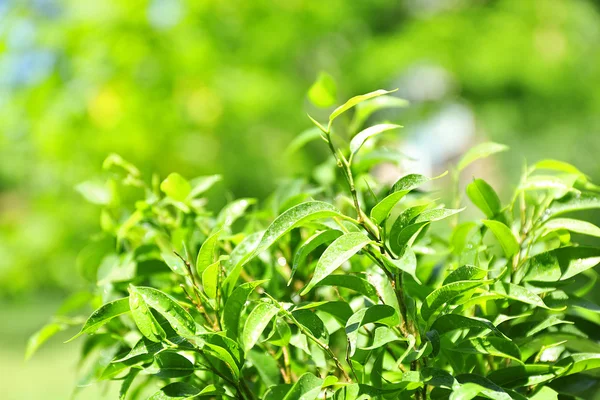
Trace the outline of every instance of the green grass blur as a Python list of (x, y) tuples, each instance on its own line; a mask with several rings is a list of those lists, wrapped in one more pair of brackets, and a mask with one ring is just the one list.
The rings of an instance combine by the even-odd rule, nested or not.
[[(0, 310), (0, 374), (4, 399), (66, 399), (72, 388), (77, 344), (62, 345), (59, 337), (26, 364), (22, 361), (25, 338), (43, 324), (62, 298), (85, 284), (77, 275), (76, 256), (98, 225), (99, 211), (82, 199), (73, 186), (100, 173), (101, 161), (112, 151), (139, 166), (146, 176), (177, 171), (187, 177), (221, 173), (224, 179), (212, 196), (216, 205), (229, 196), (265, 197), (281, 177), (306, 173), (326, 158), (325, 150), (313, 145), (290, 158), (283, 153), (289, 141), (310, 125), (305, 112), (319, 116), (327, 113), (310, 103), (305, 94), (320, 72), (325, 70), (337, 80), (338, 102), (351, 96), (381, 88), (399, 88), (399, 95), (411, 100), (412, 108), (392, 117), (406, 126), (402, 140), (427, 149), (423, 134), (434, 131), (448, 146), (430, 150), (438, 158), (451, 161), (456, 154), (445, 150), (485, 139), (508, 144), (513, 150), (500, 158), (495, 180), (500, 182), (519, 173), (524, 159), (556, 158), (571, 162), (598, 181), (600, 169), (600, 2), (589, 0), (417, 0), (326, 1), (134, 0), (0, 0)], [(83, 398), (94, 398), (93, 388)]]

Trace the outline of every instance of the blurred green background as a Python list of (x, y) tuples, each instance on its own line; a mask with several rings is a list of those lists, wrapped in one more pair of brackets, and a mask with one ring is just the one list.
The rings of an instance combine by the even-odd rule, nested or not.
[[(511, 145), (512, 151), (496, 158), (500, 164), (480, 173), (501, 184), (518, 174), (524, 159), (557, 158), (572, 162), (598, 181), (600, 177), (600, 1), (587, 0), (329, 0), (240, 1), (230, 0), (0, 0), (0, 321), (0, 385), (3, 399), (68, 399), (73, 383), (77, 345), (54, 340), (31, 361), (23, 363), (23, 349), (27, 336), (43, 324), (62, 298), (84, 285), (77, 275), (76, 256), (98, 225), (99, 211), (73, 190), (76, 184), (100, 174), (102, 160), (113, 151), (139, 166), (146, 175), (176, 171), (187, 177), (219, 173), (225, 178), (214, 195), (217, 204), (227, 196), (265, 197), (281, 177), (306, 173), (327, 157), (321, 146), (309, 146), (289, 159), (284, 153), (287, 144), (310, 124), (305, 114), (324, 115), (305, 96), (321, 70), (330, 73), (338, 83), (338, 100), (380, 88), (399, 88), (398, 95), (412, 101), (410, 109), (388, 116), (406, 125), (401, 137), (407, 152), (419, 157), (425, 169), (448, 163), (477, 140), (492, 140)], [(92, 399), (99, 391), (90, 390), (83, 397)]]

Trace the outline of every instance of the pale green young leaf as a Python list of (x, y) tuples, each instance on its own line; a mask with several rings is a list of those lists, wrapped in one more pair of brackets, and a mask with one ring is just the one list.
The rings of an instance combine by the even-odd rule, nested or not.
[(557, 218), (546, 221), (543, 226), (545, 234), (563, 229), (572, 232), (596, 237), (600, 237), (600, 228), (593, 224), (585, 221), (575, 219), (563, 218)]
[(496, 238), (500, 244), (506, 257), (508, 258), (514, 255), (519, 252), (520, 248), (519, 244), (512, 231), (504, 224), (500, 222), (492, 220), (484, 220), (483, 223), (493, 234)]
[(308, 372), (307, 372), (298, 378), (298, 379), (289, 390), (281, 400), (305, 400), (316, 399), (320, 392), (323, 380)]
[(429, 222), (433, 222), (441, 220), (449, 217), (463, 211), (466, 208), (455, 209), (437, 208), (435, 209), (425, 210), (415, 219), (415, 223)]
[(318, 107), (324, 108), (329, 107), (335, 104), (337, 97), (337, 87), (334, 78), (326, 72), (320, 72), (316, 80), (310, 88), (308, 92), (308, 97), (312, 103)]
[(372, 241), (367, 236), (358, 232), (354, 232), (343, 235), (336, 239), (323, 253), (316, 266), (314, 274), (311, 280), (302, 291), (300, 295), (305, 295), (320, 281), (337, 269), (343, 263)]
[(370, 212), (370, 217), (375, 224), (381, 225), (387, 218), (394, 207), (410, 190), (400, 190), (402, 191), (397, 191), (390, 194), (383, 199), (372, 208)]
[(213, 299), (217, 296), (220, 267), (221, 263), (218, 261), (208, 266), (202, 273), (202, 283), (204, 291), (209, 298)]
[(496, 282), (492, 288), (492, 292), (500, 295), (505, 298), (517, 301), (546, 309), (550, 309), (538, 295), (522, 286), (515, 284), (507, 282)]
[(318, 127), (314, 127), (303, 131), (292, 140), (286, 149), (285, 154), (288, 155), (292, 155), (307, 144), (322, 137), (322, 132)]
[(26, 347), (25, 354), (25, 361), (29, 360), (34, 354), (45, 342), (58, 333), (68, 329), (69, 325), (63, 323), (57, 322), (52, 322), (45, 325), (39, 330), (29, 337)]
[(351, 357), (355, 353), (357, 344), (359, 329), (363, 326), (370, 323), (377, 323), (392, 327), (399, 323), (399, 318), (398, 314), (394, 308), (388, 305), (377, 304), (367, 308), (363, 308), (358, 311), (349, 318), (345, 328), (346, 333), (349, 346), (349, 354)]
[(174, 254), (165, 252), (160, 255), (169, 268), (175, 273), (179, 275), (185, 276), (188, 274), (186, 266), (183, 260), (179, 257)]
[(372, 114), (380, 110), (394, 108), (401, 108), (406, 107), (410, 104), (407, 100), (392, 96), (382, 95), (359, 103), (356, 107), (351, 126), (351, 131), (354, 132), (358, 130), (367, 120)]
[(457, 314), (446, 314), (438, 317), (431, 326), (431, 329), (437, 331), (441, 335), (457, 330), (472, 329), (488, 330), (496, 333), (500, 333), (495, 326), (490, 321), (483, 318), (473, 317), (469, 317)]
[(113, 194), (111, 189), (109, 185), (104, 182), (92, 181), (87, 181), (79, 184), (75, 186), (75, 190), (81, 194), (88, 202), (99, 205), (106, 205), (110, 204), (113, 198)]
[(559, 199), (554, 200), (544, 214), (544, 218), (548, 218), (571, 212), (593, 209), (600, 209), (600, 194), (592, 193), (570, 193)]
[(274, 304), (265, 302), (261, 302), (253, 309), (246, 320), (241, 338), (244, 345), (244, 351), (247, 352), (254, 346), (273, 317), (278, 314), (279, 308)]
[(359, 276), (355, 275), (339, 274), (341, 275), (329, 275), (315, 285), (316, 287), (325, 286), (335, 286), (349, 289), (361, 294), (373, 300), (377, 300), (378, 297), (376, 288), (371, 283)]
[(223, 227), (229, 227), (237, 220), (242, 217), (248, 208), (249, 207), (256, 203), (256, 199), (248, 198), (243, 198), (234, 201), (226, 205), (219, 213), (216, 220), (216, 227), (222, 228)]
[(529, 170), (529, 175), (536, 170), (549, 170), (568, 173), (585, 177), (585, 175), (577, 168), (571, 164), (563, 161), (551, 159), (544, 159), (534, 164)]
[(215, 260), (215, 255), (217, 251), (219, 238), (222, 232), (222, 229), (211, 234), (203, 243), (198, 253), (196, 261), (196, 269), (199, 276), (201, 276), (205, 269), (209, 267)]
[(448, 171), (445, 172), (435, 177), (431, 178), (418, 174), (409, 174), (404, 176), (394, 183), (394, 184), (390, 190), (390, 193), (407, 190), (409, 191), (415, 189), (423, 184), (428, 182), (434, 180), (441, 178), (447, 175)]
[(69, 342), (84, 334), (89, 334), (93, 333), (102, 326), (109, 322), (112, 319), (118, 316), (126, 313), (130, 311), (129, 301), (128, 297), (112, 301), (105, 304), (93, 312), (85, 323), (80, 332), (66, 342)]
[(480, 280), (486, 277), (488, 271), (471, 265), (464, 265), (451, 272), (444, 280), (443, 285), (446, 285), (455, 282), (459, 281)]
[(467, 195), (474, 205), (478, 207), (488, 218), (492, 218), (500, 211), (501, 205), (500, 199), (492, 187), (488, 183), (481, 179), (474, 179), (466, 188)]
[(342, 235), (342, 231), (330, 229), (331, 230), (319, 231), (305, 241), (299, 249), (295, 253), (292, 265), (292, 269), (288, 283), (288, 287), (292, 281), (294, 275), (300, 265), (304, 263), (309, 254), (322, 244), (331, 242)]
[(206, 335), (202, 335), (202, 339), (204, 339), (205, 351), (222, 361), (226, 364), (230, 371), (236, 378), (239, 377), (240, 371), (243, 364), (243, 358), (244, 354), (238, 343), (228, 337), (215, 333), (211, 333)]
[(350, 143), (350, 150), (353, 154), (357, 153), (367, 140), (375, 136), (387, 131), (395, 129), (402, 128), (402, 126), (394, 124), (379, 124), (367, 128), (363, 130), (357, 134), (353, 137)]
[(563, 376), (571, 375), (600, 368), (600, 353), (580, 353), (578, 354), (573, 354), (557, 362), (553, 367), (561, 369), (560, 375)]
[(376, 91), (372, 92), (366, 94), (353, 97), (345, 103), (334, 110), (329, 117), (328, 131), (330, 130), (332, 123), (337, 117), (350, 109), (360, 103), (367, 100), (380, 96), (392, 93), (397, 90), (388, 91), (380, 89)]
[(171, 173), (161, 182), (160, 186), (160, 190), (166, 195), (172, 199), (178, 201), (182, 202), (186, 200), (192, 189), (190, 182), (177, 173)]
[(247, 360), (256, 368), (258, 375), (268, 388), (269, 387), (281, 383), (281, 375), (277, 361), (269, 353), (253, 349), (246, 353)]
[(477, 145), (471, 148), (462, 158), (457, 165), (458, 171), (461, 171), (474, 162), (480, 159), (485, 158), (496, 153), (505, 151), (509, 149), (508, 146), (492, 142), (486, 142)]
[(191, 189), (188, 196), (189, 199), (193, 199), (204, 193), (214, 186), (217, 183), (222, 180), (222, 175), (209, 175), (207, 176), (202, 176), (194, 178), (190, 182)]
[(416, 256), (414, 252), (410, 247), (406, 247), (398, 259), (393, 259), (386, 257), (382, 258), (385, 264), (392, 270), (397, 269), (401, 271), (405, 272), (412, 276), (417, 283), (422, 284), (416, 274), (417, 263)]

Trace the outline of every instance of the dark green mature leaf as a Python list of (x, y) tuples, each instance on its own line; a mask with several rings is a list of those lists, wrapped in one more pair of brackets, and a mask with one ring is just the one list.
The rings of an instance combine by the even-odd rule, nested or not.
[(431, 178), (418, 174), (409, 174), (404, 176), (394, 183), (394, 184), (390, 190), (390, 193), (401, 191), (409, 191), (415, 189), (420, 186), (432, 180), (435, 180), (445, 176), (449, 172), (445, 171), (445, 172), (435, 177)]
[(222, 231), (219, 230), (208, 237), (203, 243), (201, 247), (197, 256), (196, 265), (196, 269), (199, 276), (202, 276), (202, 274), (206, 268), (213, 264), (216, 251), (218, 247), (218, 243), (219, 237)]
[(493, 282), (493, 280), (472, 280), (468, 281), (460, 281), (452, 282), (437, 289), (427, 296), (421, 307), (421, 315), (426, 322), (435, 314), (435, 312), (439, 309), (446, 303), (450, 301), (454, 298), (463, 294), (467, 291)]
[(241, 340), (244, 345), (244, 351), (246, 352), (254, 346), (271, 320), (279, 311), (279, 307), (274, 304), (265, 302), (261, 302), (254, 308), (246, 320), (242, 335)]
[(560, 368), (560, 375), (565, 376), (600, 368), (600, 353), (580, 353), (578, 354), (573, 354), (559, 361), (553, 365), (557, 368)]
[(135, 367), (137, 368), (132, 368), (121, 384), (121, 387), (119, 391), (119, 400), (125, 400), (130, 387), (137, 376), (141, 371), (142, 369), (139, 367)]
[(170, 324), (179, 335), (186, 336), (194, 335), (196, 331), (195, 321), (185, 309), (171, 296), (156, 289), (148, 287), (135, 287), (131, 286), (133, 290), (140, 294), (146, 304), (160, 313)]
[(309, 331), (310, 333), (318, 339), (320, 339), (325, 342), (328, 342), (329, 338), (329, 335), (324, 323), (315, 313), (308, 309), (298, 309), (291, 312), (296, 321)]
[(429, 220), (424, 222), (416, 223), (408, 225), (400, 231), (396, 233), (392, 228), (392, 232), (390, 232), (390, 245), (392, 250), (397, 254), (402, 254), (406, 246), (410, 246), (412, 243), (422, 230), (426, 228), (430, 224)]
[(247, 358), (257, 370), (260, 377), (267, 387), (268, 387), (281, 383), (281, 375), (277, 361), (268, 353), (256, 350), (251, 350), (246, 353)]
[(492, 290), (492, 292), (500, 295), (506, 298), (528, 304), (538, 307), (549, 309), (544, 302), (538, 295), (522, 286), (506, 282), (496, 282)]
[(519, 252), (520, 248), (519, 244), (517, 240), (511, 230), (504, 224), (500, 222), (491, 220), (484, 220), (483, 223), (494, 235), (500, 244), (506, 257), (511, 257), (515, 254)]
[(107, 303), (92, 313), (91, 315), (85, 323), (80, 332), (66, 342), (69, 342), (82, 335), (93, 333), (102, 326), (104, 325), (114, 318), (130, 311), (129, 300), (128, 298), (124, 298), (116, 300)]
[(240, 274), (243, 268), (244, 264), (242, 261), (244, 258), (249, 257), (256, 248), (262, 237), (265, 232), (256, 232), (247, 236), (234, 248), (229, 257), (224, 263), (225, 273), (225, 278), (222, 285), (223, 291), (225, 296), (229, 296), (234, 289)]
[(488, 183), (481, 179), (474, 179), (466, 188), (467, 195), (472, 202), (489, 218), (492, 218), (500, 211), (501, 205), (500, 199), (494, 190)]
[(359, 276), (353, 275), (329, 275), (319, 282), (315, 287), (324, 286), (334, 286), (346, 288), (357, 292), (371, 299), (376, 300), (378, 299), (377, 290), (371, 283)]
[(288, 286), (289, 286), (297, 269), (305, 260), (309, 254), (322, 244), (331, 242), (341, 236), (343, 232), (342, 231), (334, 230), (332, 229), (318, 232), (306, 240), (300, 248), (296, 252), (294, 256), (291, 274), (288, 282)]
[(345, 234), (337, 239), (326, 249), (317, 263), (313, 277), (306, 287), (302, 290), (301, 295), (308, 293), (315, 285), (333, 272), (343, 263), (372, 241), (362, 233), (356, 232)]
[(472, 163), (480, 159), (485, 158), (496, 153), (505, 151), (509, 149), (508, 146), (492, 142), (486, 142), (475, 146), (468, 151), (462, 158), (457, 165), (458, 171), (462, 171), (463, 170)]
[(457, 352), (476, 354), (488, 354), (493, 356), (512, 359), (522, 364), (520, 351), (516, 344), (513, 342), (501, 337), (486, 337), (488, 338), (479, 337), (465, 340), (450, 350)]
[(130, 295), (129, 298), (129, 303), (132, 316), (139, 330), (145, 337), (154, 342), (161, 342), (166, 336), (165, 332), (151, 312), (148, 306), (141, 295), (136, 291), (134, 287), (130, 287), (129, 290)]
[(452, 391), (451, 400), (469, 400), (482, 393), (485, 397), (496, 400), (514, 400), (505, 390), (488, 379), (479, 375), (473, 374), (463, 374), (456, 376), (456, 380), (462, 385)]
[(529, 386), (545, 382), (558, 376), (560, 369), (551, 365), (543, 364), (524, 364), (526, 365), (511, 366), (493, 371), (488, 374), (487, 378), (499, 385), (506, 387), (514, 387)]
[(370, 212), (370, 218), (377, 224), (381, 225), (387, 218), (389, 214), (394, 207), (410, 190), (399, 190), (401, 191), (396, 191), (390, 194), (373, 207)]
[(195, 386), (188, 383), (182, 382), (174, 382), (164, 387), (154, 394), (147, 400), (179, 400), (191, 398), (196, 396), (201, 393), (201, 389)]
[(190, 360), (180, 354), (173, 352), (162, 352), (156, 356), (156, 363), (159, 369), (156, 375), (162, 378), (175, 378), (188, 376), (194, 372), (194, 366)]
[(547, 282), (560, 281), (568, 279), (599, 264), (600, 262), (600, 249), (589, 247), (563, 247), (539, 254), (528, 259), (524, 264), (521, 269), (522, 281), (532, 281)]
[(399, 322), (399, 316), (395, 309), (391, 306), (379, 304), (366, 308), (361, 309), (350, 317), (346, 325), (345, 329), (349, 346), (349, 352), (350, 356), (354, 355), (356, 349), (359, 329), (363, 326), (369, 323), (377, 323), (386, 325), (390, 327), (397, 325)]
[(431, 326), (431, 330), (436, 330), (440, 336), (456, 330), (469, 329), (478, 329), (489, 330), (498, 334), (499, 332), (496, 327), (488, 320), (476, 317), (469, 317), (457, 314), (445, 314), (436, 319)]
[(238, 343), (228, 337), (215, 333), (208, 334), (200, 335), (204, 341), (204, 346), (203, 351), (217, 358), (226, 364), (233, 375), (237, 378), (240, 374), (240, 370), (243, 364), (243, 351), (238, 344)]
[(577, 233), (596, 237), (600, 237), (600, 228), (595, 225), (588, 222), (574, 219), (562, 218), (555, 218), (557, 219), (552, 219), (546, 222), (543, 226), (545, 234), (559, 230), (566, 230)]
[(384, 132), (402, 127), (401, 125), (391, 124), (379, 124), (367, 128), (363, 130), (357, 134), (353, 137), (350, 143), (350, 149), (351, 153), (357, 153), (359, 150), (368, 139)]
[(222, 323), (228, 337), (235, 339), (238, 337), (239, 322), (242, 310), (249, 296), (254, 290), (258, 286), (268, 281), (266, 280), (248, 282), (238, 286), (227, 300), (222, 317)]
[(300, 204), (289, 209), (274, 220), (264, 233), (255, 250), (240, 260), (238, 264), (244, 264), (248, 262), (253, 258), (268, 248), (281, 237), (296, 227), (308, 222), (329, 217), (343, 217), (333, 206), (327, 203), (319, 201), (309, 201)]

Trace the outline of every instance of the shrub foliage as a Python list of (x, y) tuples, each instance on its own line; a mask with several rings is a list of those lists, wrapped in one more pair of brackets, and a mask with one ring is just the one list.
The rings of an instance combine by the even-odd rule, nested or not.
[[(239, 398), (244, 399), (447, 399), (545, 399), (574, 397), (597, 383), (593, 369), (600, 367), (600, 307), (585, 297), (596, 283), (600, 249), (574, 244), (570, 234), (600, 237), (600, 228), (588, 222), (564, 216), (576, 211), (600, 207), (599, 188), (574, 166), (555, 160), (543, 160), (525, 168), (513, 196), (505, 203), (485, 180), (478, 177), (466, 186), (466, 199), (456, 189), (449, 208), (438, 202), (439, 193), (428, 190), (436, 179), (416, 174), (406, 175), (387, 186), (368, 173), (379, 163), (395, 161), (401, 156), (374, 144), (401, 126), (385, 123), (364, 127), (376, 111), (406, 104), (383, 90), (355, 97), (333, 111), (327, 122), (302, 134), (291, 146), (292, 150), (320, 137), (331, 150), (331, 161), (318, 167), (310, 184), (302, 180), (285, 181), (261, 208), (252, 198), (233, 200), (217, 213), (210, 212), (204, 195), (220, 177), (206, 176), (188, 181), (175, 172), (162, 181), (155, 176), (148, 185), (134, 166), (114, 154), (105, 161), (106, 183), (84, 183), (78, 188), (90, 202), (102, 204), (101, 232), (82, 252), (78, 261), (81, 272), (92, 282), (90, 291), (72, 296), (49, 323), (29, 340), (28, 356), (54, 334), (75, 325), (84, 325), (75, 337), (83, 336), (79, 388), (97, 381), (118, 381), (121, 399)], [(468, 151), (449, 175), (452, 187), (457, 188), (461, 171), (472, 163), (508, 148), (497, 143), (483, 143)], [(480, 218), (463, 221), (461, 203), (476, 206)], [(89, 305), (95, 310), (87, 319), (76, 316)]]

